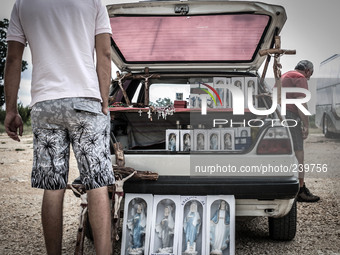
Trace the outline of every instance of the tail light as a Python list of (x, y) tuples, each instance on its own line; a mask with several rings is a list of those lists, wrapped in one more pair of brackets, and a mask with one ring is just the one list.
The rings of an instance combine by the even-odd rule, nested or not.
[(272, 127), (268, 129), (267, 130), (265, 134), (262, 138), (257, 148), (257, 154), (291, 154), (292, 152), (292, 146), (289, 134), (288, 133), (288, 129), (284, 127)]

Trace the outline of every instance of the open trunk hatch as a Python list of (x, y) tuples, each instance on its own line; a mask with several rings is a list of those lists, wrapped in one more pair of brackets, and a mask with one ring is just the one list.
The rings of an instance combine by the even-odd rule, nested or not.
[(113, 53), (113, 60), (120, 70), (140, 71), (147, 67), (154, 70), (199, 70), (222, 70), (230, 69), (257, 70), (265, 59), (257, 54), (259, 50), (265, 48), (270, 48), (270, 44), (273, 34), (280, 31), (287, 18), (283, 7), (254, 2), (208, 1), (188, 1), (184, 2), (174, 1), (156, 2), (142, 2), (130, 4), (120, 4), (108, 6), (108, 10), (112, 29)]

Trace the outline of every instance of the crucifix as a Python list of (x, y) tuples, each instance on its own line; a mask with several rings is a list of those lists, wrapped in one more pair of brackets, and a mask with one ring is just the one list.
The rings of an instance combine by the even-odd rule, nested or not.
[(118, 84), (122, 92), (127, 105), (130, 106), (131, 104), (131, 103), (130, 99), (129, 99), (127, 94), (123, 86), (123, 82), (122, 81), (127, 77), (131, 75), (129, 72), (128, 74), (126, 74), (121, 77), (120, 74), (118, 77), (117, 75), (118, 83)]
[[(273, 49), (268, 49), (260, 50), (259, 53), (260, 56), (271, 55), (275, 56), (274, 57), (273, 69), (275, 80), (275, 86), (277, 89), (277, 95), (278, 103), (281, 104), (281, 90), (282, 86), (281, 79), (281, 69), (282, 67), (280, 61), (280, 57), (285, 54), (288, 55), (292, 55), (296, 54), (296, 50), (285, 50), (281, 49), (281, 40), (280, 36), (275, 36), (275, 48)], [(278, 112), (278, 114), (281, 120), (282, 118), (281, 116)]]
[(148, 114), (148, 118), (152, 121), (152, 113), (150, 109), (149, 109), (148, 113), (146, 114)]
[(143, 111), (140, 109), (139, 108), (138, 114), (139, 112), (139, 116), (141, 116)]
[(140, 76), (145, 79), (144, 86), (145, 86), (144, 101), (145, 106), (148, 106), (149, 104), (149, 78), (151, 78), (155, 75), (151, 74), (153, 75), (148, 75), (149, 71), (148, 67), (146, 67), (144, 72), (145, 72), (146, 75), (144, 76)]

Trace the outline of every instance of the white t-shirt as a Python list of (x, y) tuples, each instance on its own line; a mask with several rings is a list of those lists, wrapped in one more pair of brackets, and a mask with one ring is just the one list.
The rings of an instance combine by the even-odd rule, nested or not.
[(101, 99), (94, 57), (95, 47), (95, 35), (106, 33), (111, 34), (111, 30), (110, 23), (106, 9), (101, 3), (101, 0), (17, 0), (12, 11), (11, 18), (7, 34), (7, 41), (16, 41), (26, 44), (28, 41), (32, 54), (32, 62), (33, 66), (31, 94), (32, 99), (31, 106), (40, 101), (70, 97), (89, 97)]

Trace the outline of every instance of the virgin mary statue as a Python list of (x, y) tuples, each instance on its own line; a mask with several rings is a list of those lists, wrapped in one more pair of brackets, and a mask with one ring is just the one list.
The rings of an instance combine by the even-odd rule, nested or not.
[(131, 245), (129, 249), (129, 254), (142, 254), (144, 249), (144, 239), (146, 224), (146, 218), (144, 210), (145, 210), (145, 205), (142, 203), (138, 203), (136, 206), (136, 211), (133, 215), (132, 219), (129, 220), (127, 225), (131, 232), (130, 231), (131, 241)]
[(211, 250), (210, 255), (222, 255), (224, 250), (228, 248), (229, 244), (230, 228), (229, 223), (230, 225), (230, 220), (229, 209), (227, 209), (227, 205), (225, 201), (221, 200), (219, 207), (215, 212), (210, 222), (210, 240)]
[(190, 204), (190, 209), (186, 216), (184, 220), (184, 224), (183, 224), (185, 236), (186, 246), (186, 251), (184, 252), (191, 254), (196, 254), (196, 243), (197, 237), (199, 233), (201, 225), (201, 218), (197, 208), (197, 203), (198, 202), (194, 201)]
[(156, 225), (156, 231), (161, 241), (161, 247), (160, 247), (158, 252), (161, 253), (173, 253), (173, 239), (175, 223), (172, 215), (173, 207), (169, 205), (164, 208), (164, 216), (159, 224)]

